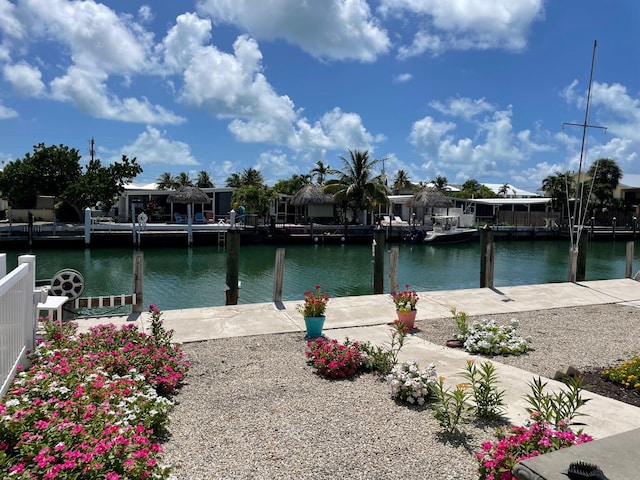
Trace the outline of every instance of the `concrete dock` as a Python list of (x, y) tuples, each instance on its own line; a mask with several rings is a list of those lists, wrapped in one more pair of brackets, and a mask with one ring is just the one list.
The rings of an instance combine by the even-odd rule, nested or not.
[[(575, 282), (505, 287), (497, 289), (480, 288), (459, 290), (419, 292), (420, 298), (417, 325), (430, 319), (451, 317), (451, 308), (455, 307), (471, 316), (521, 312), (546, 309), (622, 303), (640, 308), (640, 282), (630, 279)], [(174, 341), (183, 343), (231, 337), (285, 333), (305, 332), (304, 320), (297, 307), (302, 301), (288, 301), (277, 304), (267, 303), (163, 311), (164, 327), (174, 330)], [(388, 294), (331, 298), (324, 327), (324, 336), (342, 340), (347, 337), (353, 340), (367, 341), (380, 345), (390, 342), (390, 324), (395, 318), (395, 307)], [(591, 399), (580, 411), (588, 415), (582, 419), (587, 425), (584, 430), (595, 438), (603, 438), (640, 427), (640, 408), (590, 393), (585, 391), (584, 396)], [(447, 377), (447, 383), (454, 385), (462, 380), (459, 374), (465, 367), (467, 358), (476, 358), (480, 362), (482, 357), (472, 356), (462, 350), (434, 344), (410, 334), (400, 354), (400, 361), (416, 360), (422, 367), (435, 362), (437, 374)], [(527, 417), (524, 395), (530, 393), (528, 383), (535, 377), (532, 373), (500, 363), (499, 357), (494, 360), (507, 406), (506, 416), (513, 424), (522, 425)], [(147, 313), (115, 317), (93, 317), (79, 320), (80, 331), (85, 331), (92, 326), (105, 323), (124, 324), (134, 323), (141, 329), (150, 328), (150, 318)], [(543, 378), (550, 390), (563, 388), (563, 383)]]

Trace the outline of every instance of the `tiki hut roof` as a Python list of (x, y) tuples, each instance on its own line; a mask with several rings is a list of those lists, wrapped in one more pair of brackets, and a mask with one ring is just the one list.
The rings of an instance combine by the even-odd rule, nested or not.
[(291, 199), (290, 203), (294, 206), (302, 206), (312, 204), (316, 205), (329, 204), (334, 204), (333, 196), (330, 194), (325, 192), (322, 185), (318, 184), (307, 184), (300, 189)]
[(414, 196), (412, 200), (412, 207), (424, 207), (439, 208), (452, 207), (456, 204), (453, 199), (445, 195), (436, 188), (432, 187), (425, 187), (418, 191)]
[(180, 187), (174, 192), (168, 195), (167, 200), (170, 203), (179, 203), (183, 204), (200, 203), (208, 203), (212, 200), (208, 195), (199, 188), (195, 186), (188, 185)]

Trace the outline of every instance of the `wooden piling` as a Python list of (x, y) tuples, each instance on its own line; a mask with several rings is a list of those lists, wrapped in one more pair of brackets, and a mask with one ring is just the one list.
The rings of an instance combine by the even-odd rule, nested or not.
[(380, 294), (384, 293), (384, 262), (385, 240), (385, 231), (381, 228), (375, 228), (374, 233), (375, 250), (374, 259), (374, 294)]
[(143, 284), (144, 256), (143, 252), (138, 251), (133, 254), (133, 291), (136, 295), (136, 303), (132, 305), (132, 313), (141, 313), (143, 310)]
[(632, 278), (632, 268), (634, 253), (634, 243), (635, 242), (631, 241), (626, 243), (626, 257), (625, 274), (625, 278)]
[(282, 298), (283, 284), (284, 270), (285, 248), (278, 248), (276, 251), (275, 267), (274, 284), (273, 302), (281, 302)]
[(397, 284), (397, 271), (399, 255), (399, 246), (395, 246), (391, 248), (389, 256), (389, 291), (390, 293), (394, 291)]
[(493, 288), (495, 246), (493, 240), (493, 232), (489, 226), (485, 225), (480, 231), (480, 249), (481, 253), (480, 258), (480, 288)]
[(227, 255), (226, 270), (225, 305), (237, 305), (239, 297), (239, 287), (238, 283), (239, 277), (239, 261), (240, 239), (240, 230), (234, 226), (227, 231)]

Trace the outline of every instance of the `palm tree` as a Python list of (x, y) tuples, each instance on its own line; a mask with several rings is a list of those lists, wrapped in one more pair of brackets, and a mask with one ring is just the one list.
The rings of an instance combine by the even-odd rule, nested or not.
[(203, 170), (198, 173), (198, 174), (196, 182), (196, 186), (200, 188), (212, 188), (215, 186), (213, 181), (209, 173), (204, 170)]
[(442, 191), (444, 190), (448, 183), (448, 179), (444, 176), (438, 175), (432, 182), (436, 188), (437, 190)]
[(156, 182), (159, 190), (172, 190), (176, 188), (174, 177), (172, 176), (170, 172), (164, 172), (157, 177)]
[(244, 170), (241, 175), (241, 184), (244, 186), (249, 186), (264, 187), (264, 179), (262, 175), (259, 171), (251, 167)]
[(324, 184), (326, 176), (331, 175), (331, 169), (329, 165), (325, 166), (322, 160), (316, 161), (316, 166), (310, 172), (312, 178), (316, 176), (317, 184)]
[(553, 209), (559, 209), (562, 213), (567, 199), (574, 195), (573, 181), (570, 172), (562, 173), (558, 172), (554, 175), (550, 175), (544, 178), (542, 182), (541, 189), (547, 195), (551, 198), (552, 211), (553, 213)]
[(239, 173), (232, 173), (226, 178), (225, 183), (227, 187), (238, 188), (242, 185), (242, 181), (241, 177)]
[[(340, 157), (344, 168), (335, 172), (340, 178), (328, 181), (324, 190), (334, 195), (335, 200), (343, 205), (343, 209), (351, 208), (358, 218), (362, 211), (371, 209), (379, 205), (388, 203), (389, 188), (385, 186), (382, 175), (373, 176), (373, 169), (381, 160), (371, 160), (367, 151), (349, 150), (350, 158)], [(346, 210), (345, 212), (345, 226), (347, 222)]]
[(400, 192), (408, 188), (412, 187), (412, 184), (409, 178), (409, 174), (404, 170), (400, 169), (395, 174), (392, 186), (394, 190)]
[(606, 158), (602, 158), (595, 161), (589, 169), (588, 174), (593, 180), (593, 193), (601, 206), (609, 205), (613, 201), (614, 192), (622, 176), (622, 172), (620, 168), (614, 160)]
[(178, 187), (192, 185), (193, 183), (189, 176), (186, 172), (180, 172), (174, 179)]

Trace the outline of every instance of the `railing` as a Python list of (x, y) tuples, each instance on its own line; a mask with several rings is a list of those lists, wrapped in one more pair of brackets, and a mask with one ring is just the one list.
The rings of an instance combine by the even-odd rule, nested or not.
[[(18, 266), (8, 274), (0, 278), (0, 380), (2, 384), (0, 391), (0, 397), (6, 393), (12, 380), (20, 366), (28, 366), (27, 354), (34, 348), (36, 322), (35, 311), (36, 299), (34, 295), (35, 283), (35, 256), (29, 255), (19, 256)], [(6, 272), (6, 254), (0, 254), (0, 261), (2, 268), (1, 273)]]

